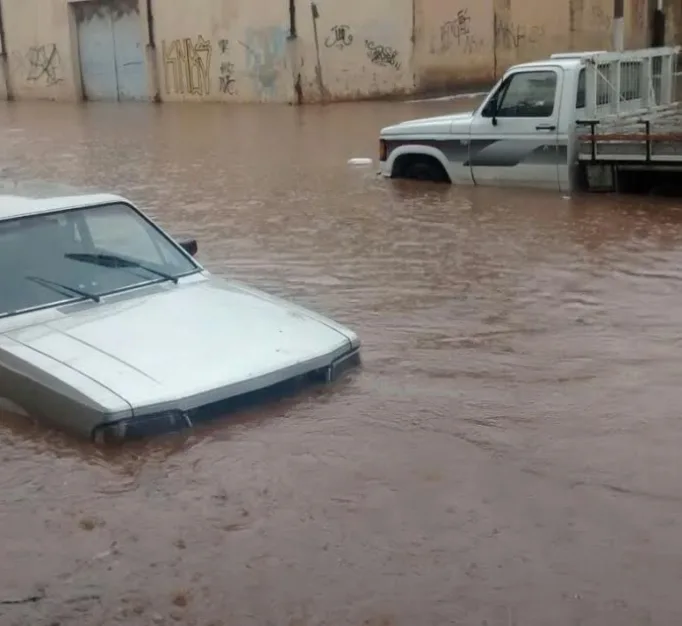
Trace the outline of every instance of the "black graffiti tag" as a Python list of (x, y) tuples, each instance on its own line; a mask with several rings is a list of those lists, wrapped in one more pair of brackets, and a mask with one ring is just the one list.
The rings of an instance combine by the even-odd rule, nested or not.
[(48, 85), (55, 85), (63, 80), (59, 75), (61, 64), (61, 59), (57, 48), (55, 44), (45, 44), (29, 48), (26, 58), (29, 68), (27, 75), (26, 80), (34, 82), (44, 78)]
[(328, 48), (336, 47), (337, 48), (342, 49), (352, 44), (354, 38), (348, 25), (335, 25), (329, 30), (331, 31), (325, 41), (325, 46)]
[(441, 46), (443, 50), (449, 49), (454, 43), (461, 44), (463, 39), (470, 35), (470, 27), (471, 19), (466, 8), (458, 11), (455, 19), (443, 23), (440, 28)]
[(234, 64), (230, 62), (223, 62), (220, 67), (219, 86), (221, 92), (231, 95), (236, 95), (235, 86), (236, 81), (234, 78)]
[(529, 44), (533, 45), (538, 43), (544, 38), (545, 32), (543, 26), (527, 26), (523, 24), (517, 24), (503, 20), (498, 20), (495, 25), (495, 36), (502, 47), (509, 49), (517, 49), (525, 44)]
[(380, 66), (391, 67), (397, 70), (401, 70), (401, 64), (398, 60), (398, 52), (393, 48), (389, 46), (384, 46), (376, 43), (370, 40), (366, 40), (365, 44), (367, 51), (367, 55), (372, 63)]

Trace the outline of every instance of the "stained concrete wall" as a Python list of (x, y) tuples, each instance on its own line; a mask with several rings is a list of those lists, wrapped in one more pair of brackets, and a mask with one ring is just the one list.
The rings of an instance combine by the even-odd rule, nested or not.
[(412, 62), (413, 0), (344, 0), (317, 0), (315, 15), (306, 3), (301, 3), (302, 9), (298, 17), (298, 47), (303, 98), (307, 102), (344, 100), (410, 93), (414, 90), (414, 76)]
[(544, 0), (494, 0), (494, 4), (496, 74), (500, 74), (511, 65), (545, 57), (553, 52), (570, 50), (571, 46), (571, 38), (573, 34), (570, 29), (569, 18), (569, 2), (548, 2)]
[[(416, 23), (414, 54), (414, 63), (418, 87), (424, 90), (444, 90), (477, 83), (487, 83), (500, 76), (513, 64), (546, 57), (552, 53), (562, 51), (612, 49), (611, 28), (613, 16), (613, 0), (462, 0), (454, 6), (450, 0), (414, 0)], [(626, 48), (646, 47), (648, 41), (648, 17), (647, 0), (625, 0)]]
[(182, 4), (183, 10), (174, 2), (155, 2), (154, 17), (160, 97), (164, 101), (185, 101), (286, 102), (293, 100), (293, 65), (292, 44), (288, 41), (289, 27), (288, 7), (284, 1), (258, 0), (223, 2), (216, 0), (206, 0)]
[(333, 0), (318, 0), (314, 14), (307, 3), (301, 4), (296, 16), (296, 38), (291, 38), (288, 2), (267, 0), (234, 1), (230, 3), (206, 0), (195, 4), (191, 12), (179, 11), (174, 3), (158, 3), (154, 12), (161, 100), (218, 100), (240, 102), (312, 102), (361, 98), (413, 90), (414, 80), (411, 64), (412, 0), (348, 0), (341, 4)]
[(495, 60), (494, 31), (494, 12), (492, 2), (484, 0), (464, 0), (455, 4), (442, 0), (415, 0), (415, 30), (414, 65), (418, 88), (426, 91), (446, 89), (451, 86), (493, 81)]
[(72, 100), (76, 98), (76, 90), (70, 19), (65, 0), (2, 0), (7, 52), (8, 83), (15, 98), (61, 100)]
[[(150, 44), (145, 0), (140, 0), (140, 40), (146, 45), (149, 98), (163, 101), (282, 102), (314, 102), (365, 98), (462, 87), (476, 83), (490, 83), (514, 63), (541, 58), (555, 51), (610, 49), (613, 0), (459, 0), (453, 5), (452, 0), (317, 0), (314, 15), (307, 0), (296, 0), (295, 38), (290, 36), (289, 0), (195, 0), (191, 2), (153, 1), (154, 48)], [(71, 4), (82, 0), (2, 0), (7, 44), (8, 82), (15, 97), (78, 101), (82, 96), (76, 27)], [(650, 0), (625, 0), (626, 47), (642, 47), (648, 44)], [(670, 8), (669, 30), (676, 39), (682, 17)]]

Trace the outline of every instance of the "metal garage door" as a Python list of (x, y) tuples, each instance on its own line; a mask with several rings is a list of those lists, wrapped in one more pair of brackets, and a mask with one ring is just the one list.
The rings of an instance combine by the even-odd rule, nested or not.
[(81, 73), (84, 97), (89, 100), (144, 100), (148, 98), (147, 78), (144, 51), (141, 39), (142, 27), (137, 0), (92, 0), (75, 4)]

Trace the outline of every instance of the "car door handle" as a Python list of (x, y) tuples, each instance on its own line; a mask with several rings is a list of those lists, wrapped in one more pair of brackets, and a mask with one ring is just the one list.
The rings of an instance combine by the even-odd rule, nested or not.
[(536, 130), (541, 130), (552, 131), (556, 130), (556, 126), (554, 125), (546, 124), (542, 124), (537, 126), (536, 125)]

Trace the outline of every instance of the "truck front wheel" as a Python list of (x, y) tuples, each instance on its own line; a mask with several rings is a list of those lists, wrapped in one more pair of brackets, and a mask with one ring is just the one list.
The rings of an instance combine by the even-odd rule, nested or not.
[(450, 182), (449, 176), (438, 159), (428, 155), (403, 155), (397, 159), (394, 165), (392, 177), (405, 179), (424, 180), (443, 183)]

